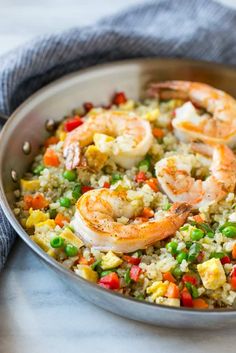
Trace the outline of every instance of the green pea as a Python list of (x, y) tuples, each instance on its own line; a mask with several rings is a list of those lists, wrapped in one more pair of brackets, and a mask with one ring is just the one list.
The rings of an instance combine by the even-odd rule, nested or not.
[(120, 180), (122, 180), (122, 176), (118, 173), (114, 173), (112, 174), (111, 183), (112, 185), (119, 181)]
[(55, 218), (57, 214), (57, 213), (56, 209), (50, 209), (49, 211), (50, 219), (55, 219)]
[(168, 211), (170, 209), (171, 205), (170, 203), (165, 203), (167, 204), (163, 205), (162, 209), (165, 211)]
[(134, 298), (138, 299), (136, 300), (144, 300), (144, 295), (142, 294), (140, 294)]
[(181, 252), (177, 255), (176, 259), (179, 264), (181, 264), (184, 259), (185, 261), (188, 257), (187, 253), (183, 252)]
[(91, 265), (91, 268), (92, 270), (96, 270), (99, 265), (101, 264), (101, 260), (97, 260)]
[(230, 225), (228, 226), (223, 229), (222, 230), (222, 234), (228, 238), (235, 238), (236, 236), (236, 226)]
[(76, 171), (71, 170), (67, 170), (63, 173), (63, 177), (69, 181), (74, 181), (75, 179), (76, 181), (77, 175)]
[(206, 236), (210, 238), (214, 238), (214, 232), (208, 232), (207, 231)]
[(105, 270), (107, 271), (102, 271), (100, 275), (100, 277), (103, 277), (109, 275), (109, 274), (114, 272), (114, 270)]
[(201, 245), (197, 243), (193, 243), (190, 248), (189, 250), (188, 259), (191, 263), (192, 262), (196, 261), (197, 257), (199, 254), (201, 250)]
[(178, 243), (174, 241), (172, 241), (166, 244), (166, 248), (172, 255), (176, 255), (178, 253), (177, 249), (178, 245)]
[(33, 173), (36, 175), (40, 175), (45, 168), (43, 165), (39, 165), (37, 166), (33, 169)]
[(172, 271), (173, 276), (178, 279), (182, 276), (183, 273), (182, 272), (179, 266), (176, 266)]
[(58, 236), (59, 237), (53, 237), (55, 238), (51, 239), (50, 244), (53, 248), (60, 248), (64, 246), (64, 239), (62, 237)]
[(71, 206), (71, 202), (69, 198), (65, 197), (61, 197), (63, 198), (60, 198), (59, 202), (62, 207), (69, 208)]
[(77, 255), (78, 253), (78, 248), (72, 244), (68, 243), (65, 248), (65, 252), (68, 257), (72, 257)]
[(217, 258), (221, 259), (222, 258), (225, 256), (224, 252), (213, 252), (210, 254), (210, 258)]
[(140, 171), (146, 172), (150, 169), (151, 163), (149, 155), (148, 157), (147, 157), (138, 164), (138, 167)]
[(124, 275), (124, 279), (126, 284), (130, 284), (131, 282), (130, 273), (130, 269), (127, 269)]
[(200, 229), (196, 229), (198, 228), (194, 229), (193, 229), (190, 234), (191, 239), (195, 241), (197, 241), (203, 238), (204, 236), (204, 231), (203, 231)]
[(82, 187), (80, 182), (78, 182), (74, 187), (72, 193), (72, 197), (76, 200), (78, 200), (82, 194)]

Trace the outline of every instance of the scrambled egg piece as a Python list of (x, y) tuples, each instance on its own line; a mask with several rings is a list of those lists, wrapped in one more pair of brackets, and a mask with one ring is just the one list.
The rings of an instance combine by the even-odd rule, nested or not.
[(38, 224), (38, 223), (46, 221), (49, 219), (49, 214), (47, 213), (45, 213), (39, 210), (33, 210), (32, 207), (29, 211), (30, 214), (26, 221), (26, 228), (31, 228)]
[(226, 277), (225, 274), (224, 269), (220, 261), (221, 260), (217, 258), (213, 258), (201, 264), (197, 265), (197, 269), (198, 271), (204, 286), (207, 289), (215, 290), (222, 286), (226, 281)]
[(105, 164), (108, 158), (108, 156), (104, 153), (99, 150), (96, 146), (92, 145), (90, 145), (87, 149), (85, 153), (86, 161), (87, 159), (88, 166), (97, 171), (101, 170)]
[(157, 120), (160, 115), (160, 112), (158, 108), (157, 108), (155, 109), (154, 109), (148, 112), (144, 115), (144, 119), (148, 121), (153, 122)]
[(65, 130), (64, 129), (64, 123), (62, 123), (62, 125), (61, 123), (56, 131), (56, 137), (58, 137), (60, 141), (64, 141), (66, 137), (67, 134)]
[(91, 281), (92, 282), (97, 282), (98, 278), (98, 276), (97, 272), (93, 271), (90, 266), (86, 265), (78, 265), (76, 270), (75, 268), (75, 270), (76, 274), (87, 280)]
[(158, 297), (155, 302), (158, 304), (166, 305), (171, 306), (180, 307), (180, 299), (176, 298), (172, 298)]
[(50, 249), (52, 250), (50, 246), (50, 241), (49, 236), (47, 236), (43, 234), (39, 234), (31, 236), (31, 239), (38, 245), (46, 252), (50, 251)]
[(77, 247), (78, 249), (82, 247), (84, 244), (80, 238), (79, 238), (68, 228), (67, 228), (59, 235), (63, 238), (70, 243)]
[(168, 287), (168, 283), (166, 280), (165, 282), (159, 281), (155, 281), (151, 286), (146, 289), (147, 294), (152, 294), (151, 297), (154, 301), (155, 300), (159, 297), (163, 297), (166, 293)]
[(40, 186), (40, 183), (38, 179), (28, 180), (21, 179), (20, 181), (21, 189), (24, 192), (29, 192), (27, 191), (33, 192), (38, 190)]
[(97, 147), (100, 152), (106, 153), (110, 153), (112, 150), (113, 142), (115, 139), (111, 136), (105, 134), (99, 133), (95, 133), (93, 137), (93, 141), (94, 141), (96, 147)]
[(107, 254), (102, 257), (101, 267), (103, 270), (107, 270), (118, 267), (123, 261), (122, 259), (117, 256), (111, 251), (110, 250)]
[(43, 231), (45, 229), (49, 228), (54, 229), (56, 225), (55, 221), (52, 219), (48, 219), (48, 220), (41, 222), (37, 223), (35, 226), (35, 230), (38, 231)]

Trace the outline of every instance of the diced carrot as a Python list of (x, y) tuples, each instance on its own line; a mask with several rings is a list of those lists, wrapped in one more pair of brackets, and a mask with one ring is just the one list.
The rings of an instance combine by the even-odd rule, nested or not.
[(198, 299), (193, 299), (193, 307), (197, 309), (206, 309), (208, 308), (208, 304), (207, 303), (204, 299), (200, 298), (196, 298)]
[(151, 208), (147, 207), (144, 207), (142, 212), (141, 217), (148, 218), (152, 218), (154, 216), (154, 212)]
[(44, 143), (45, 148), (46, 147), (49, 147), (50, 145), (57, 144), (59, 142), (59, 138), (56, 136), (52, 136), (48, 138), (47, 138)]
[(32, 206), (32, 202), (33, 198), (32, 195), (24, 195), (24, 208), (25, 210), (29, 210)]
[(139, 172), (138, 173), (135, 177), (135, 181), (138, 183), (140, 183), (146, 181), (147, 178), (145, 172), (141, 171)]
[(232, 253), (232, 258), (235, 259), (236, 259), (236, 242), (233, 246)]
[(200, 215), (199, 214), (194, 216), (193, 215), (193, 220), (194, 218), (195, 222), (199, 223), (203, 223), (204, 221)]
[(53, 150), (48, 148), (45, 153), (43, 159), (45, 167), (46, 166), (51, 166), (58, 167), (60, 163), (59, 160), (58, 156), (57, 155)]
[(46, 208), (49, 204), (49, 203), (42, 194), (37, 194), (33, 197), (32, 202), (32, 208), (36, 210), (37, 209), (41, 209)]
[(155, 127), (155, 129), (154, 127), (152, 131), (154, 136), (154, 137), (158, 138), (162, 138), (163, 137), (165, 133), (164, 133), (163, 129), (162, 129)]
[(88, 260), (84, 257), (82, 256), (79, 260), (78, 262), (80, 263), (78, 264), (89, 265), (93, 264), (95, 260), (94, 257), (92, 257)]
[(148, 218), (144, 217), (136, 217), (135, 220), (141, 223), (146, 222), (150, 221), (149, 220)]
[(151, 178), (145, 181), (145, 182), (154, 192), (158, 192), (158, 180), (155, 178)]
[(172, 274), (170, 273), (172, 272), (167, 272), (163, 274), (163, 280), (165, 280), (166, 282), (166, 280), (170, 282), (175, 283), (176, 281), (176, 280)]
[(69, 222), (69, 219), (67, 217), (60, 213), (58, 213), (55, 218), (55, 223), (61, 227), (63, 227), (65, 223), (65, 222)]
[(179, 298), (179, 290), (178, 286), (174, 283), (170, 282), (165, 295), (169, 298)]

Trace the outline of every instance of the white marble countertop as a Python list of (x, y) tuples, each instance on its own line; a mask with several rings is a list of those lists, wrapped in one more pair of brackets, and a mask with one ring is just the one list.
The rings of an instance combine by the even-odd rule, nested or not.
[[(161, 352), (166, 353), (183, 351), (192, 353), (205, 352), (235, 352), (235, 328), (215, 332), (189, 331), (157, 328), (121, 318), (96, 307), (76, 296), (41, 262), (38, 257), (27, 248), (21, 240), (17, 241), (11, 252), (5, 269), (0, 273), (0, 353), (15, 353), (80, 352), (84, 353), (129, 352)], [(41, 0), (37, 3), (29, 0), (0, 0), (0, 55), (29, 39), (39, 34), (64, 29), (77, 24), (83, 25), (92, 23), (103, 15), (110, 14), (131, 4), (144, 2), (144, 0), (79, 0)], [(225, 0), (221, 2), (236, 6), (235, 0)]]

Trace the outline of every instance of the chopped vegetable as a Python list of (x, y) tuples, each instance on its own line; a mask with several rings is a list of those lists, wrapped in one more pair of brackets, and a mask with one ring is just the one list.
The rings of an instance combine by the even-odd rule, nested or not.
[(55, 218), (55, 223), (61, 227), (63, 227), (65, 224), (66, 223), (70, 222), (69, 221), (69, 219), (67, 217), (60, 213), (59, 212)]
[(56, 136), (53, 136), (49, 137), (49, 138), (45, 140), (44, 145), (46, 148), (50, 146), (51, 145), (57, 144), (59, 142), (59, 138)]
[(118, 105), (123, 104), (127, 102), (127, 100), (126, 96), (124, 92), (117, 92), (114, 97), (112, 101), (113, 104)]
[(193, 217), (194, 221), (198, 223), (204, 223), (204, 221), (200, 215), (199, 214), (194, 216)]
[(77, 177), (77, 175), (76, 171), (72, 170), (67, 170), (63, 173), (63, 177), (69, 181), (75, 181)]
[(100, 258), (99, 260), (97, 260), (94, 262), (93, 263), (91, 266), (92, 269), (95, 270), (96, 270), (99, 265), (100, 267), (101, 262)]
[(147, 207), (144, 207), (143, 211), (142, 212), (141, 216), (147, 218), (152, 218), (154, 216), (154, 212), (151, 208)]
[(176, 280), (172, 274), (170, 273), (172, 272), (167, 272), (163, 274), (163, 280), (168, 281), (174, 283), (176, 282)]
[(178, 279), (182, 276), (183, 273), (182, 272), (179, 266), (176, 266), (172, 271), (173, 276)]
[(49, 203), (42, 194), (36, 194), (32, 199), (32, 200), (31, 204), (33, 209), (43, 209), (48, 207)]
[(187, 259), (188, 257), (187, 253), (183, 251), (181, 251), (176, 257), (176, 259), (179, 264), (183, 262), (182, 261)]
[(48, 148), (45, 153), (43, 157), (43, 161), (45, 166), (52, 167), (58, 167), (60, 163), (59, 159), (57, 155), (53, 150)]
[(158, 180), (155, 178), (151, 178), (145, 181), (145, 182), (154, 192), (158, 192)]
[(126, 255), (124, 255), (123, 258), (125, 261), (131, 264), (136, 265), (140, 265), (138, 264), (142, 261), (141, 260), (140, 258)]
[(45, 169), (44, 165), (41, 164), (37, 166), (33, 169), (33, 173), (36, 175), (41, 175), (42, 171)]
[(87, 113), (94, 108), (93, 104), (90, 102), (85, 102), (83, 105), (84, 108), (86, 112)]
[(80, 182), (76, 182), (78, 183), (74, 186), (72, 193), (72, 197), (76, 200), (80, 199), (79, 198), (82, 194), (82, 187)]
[(156, 128), (153, 128), (152, 132), (154, 136), (155, 137), (159, 139), (163, 138), (165, 134), (163, 129), (155, 127)]
[(69, 132), (73, 130), (79, 126), (83, 124), (83, 120), (78, 116), (74, 116), (73, 118), (67, 120), (64, 125), (64, 128), (66, 132)]
[(178, 243), (174, 241), (172, 241), (166, 244), (166, 248), (172, 255), (176, 255), (178, 253), (177, 249), (178, 245)]
[(232, 253), (232, 257), (235, 261), (236, 257), (236, 242), (233, 246)]
[(140, 171), (146, 172), (150, 169), (151, 163), (150, 158), (148, 155), (145, 159), (140, 162), (139, 161), (138, 167)]
[(124, 275), (124, 279), (126, 284), (130, 284), (131, 283), (130, 270), (129, 268), (128, 268), (125, 273)]
[(171, 205), (168, 201), (162, 208), (164, 211), (168, 211), (170, 209)]
[(193, 299), (193, 307), (196, 309), (206, 309), (208, 308), (208, 304), (207, 303), (204, 299), (200, 298), (196, 298), (198, 299)]
[(103, 187), (106, 188), (110, 188), (110, 183), (106, 182), (104, 182)]
[(61, 197), (59, 201), (60, 205), (61, 206), (67, 208), (69, 208), (71, 206), (71, 202), (69, 198), (65, 197)]
[(197, 285), (197, 278), (195, 276), (186, 274), (182, 277), (182, 281), (185, 283), (187, 282), (193, 284), (193, 285)]
[(112, 174), (111, 183), (112, 185), (119, 181), (120, 180), (122, 180), (122, 176), (118, 173), (114, 173)]
[(181, 302), (183, 306), (188, 307), (193, 307), (193, 300), (191, 294), (187, 291), (189, 290), (183, 290), (181, 294)]
[(167, 291), (165, 295), (169, 298), (179, 298), (179, 290), (178, 286), (174, 283), (170, 282), (168, 286)]
[(235, 238), (236, 236), (236, 226), (230, 225), (222, 229), (222, 234), (229, 238)]
[(51, 239), (50, 244), (53, 248), (60, 248), (64, 246), (64, 239), (62, 237), (58, 236), (59, 237), (53, 237), (55, 238)]
[(82, 194), (83, 194), (89, 191), (94, 189), (94, 188), (90, 186), (85, 186), (85, 185), (81, 187)]
[(198, 298), (199, 294), (198, 295), (198, 290), (195, 285), (192, 284), (188, 282), (186, 282), (185, 285), (189, 292), (193, 298)]
[(230, 256), (223, 256), (221, 259), (221, 261), (222, 265), (231, 263), (231, 261), (229, 257)]
[(192, 229), (190, 235), (190, 236), (193, 241), (197, 241), (203, 238), (204, 236), (204, 231), (203, 231), (200, 229), (199, 229), (195, 228), (197, 229)]
[(103, 277), (99, 280), (99, 284), (105, 285), (106, 287), (110, 289), (115, 290), (120, 288), (120, 281), (118, 276), (116, 272), (113, 272)]
[(68, 257), (73, 257), (77, 255), (78, 253), (78, 248), (75, 246), (71, 244), (67, 244), (65, 248), (65, 252)]
[(147, 179), (146, 174), (143, 172), (141, 171), (135, 176), (135, 180), (137, 183), (141, 183), (146, 181)]
[(201, 244), (197, 243), (193, 243), (190, 248), (189, 251), (188, 257), (188, 261), (193, 262), (195, 262), (196, 261), (198, 256), (200, 253), (202, 246), (201, 248)]
[(140, 267), (136, 265), (133, 265), (130, 270), (130, 278), (136, 282), (140, 279), (139, 278), (140, 274), (142, 271)]

